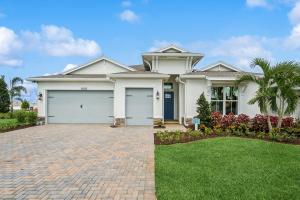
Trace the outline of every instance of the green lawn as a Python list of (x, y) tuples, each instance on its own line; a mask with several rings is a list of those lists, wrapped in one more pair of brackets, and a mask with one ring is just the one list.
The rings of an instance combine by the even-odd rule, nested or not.
[(155, 167), (156, 191), (158, 200), (167, 199), (206, 199), (226, 199), (230, 200), (237, 199), (244, 199), (248, 200), (253, 199), (285, 199), (289, 200), (296, 199), (300, 199), (300, 146), (282, 144), (269, 142), (258, 140), (229, 137), (208, 139), (200, 141), (182, 144), (156, 146), (155, 153)]

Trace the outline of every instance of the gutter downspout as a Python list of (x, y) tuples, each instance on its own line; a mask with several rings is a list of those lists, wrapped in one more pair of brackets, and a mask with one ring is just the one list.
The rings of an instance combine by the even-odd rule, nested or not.
[[(113, 83), (114, 85), (114, 93), (115, 91), (115, 85), (116, 81), (111, 79), (112, 78), (107, 77), (107, 80)], [(114, 121), (113, 119), (113, 125), (116, 126), (116, 123), (115, 116), (113, 117)], [(115, 102), (115, 96), (113, 96), (114, 100)], [(114, 105), (114, 109), (115, 111), (115, 107)]]
[(180, 79), (179, 75), (176, 79), (176, 82), (178, 82), (184, 85), (184, 118), (183, 123), (184, 127), (185, 127), (189, 126), (186, 124), (186, 109), (187, 107), (186, 104), (187, 106), (186, 101), (186, 83)]

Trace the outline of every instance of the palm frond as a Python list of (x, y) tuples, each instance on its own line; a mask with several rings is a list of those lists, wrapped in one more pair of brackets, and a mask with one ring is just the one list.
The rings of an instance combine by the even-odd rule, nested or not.
[(23, 84), (23, 79), (19, 77), (14, 77), (11, 81), (12, 86), (11, 84), (12, 88), (13, 87), (20, 84)]

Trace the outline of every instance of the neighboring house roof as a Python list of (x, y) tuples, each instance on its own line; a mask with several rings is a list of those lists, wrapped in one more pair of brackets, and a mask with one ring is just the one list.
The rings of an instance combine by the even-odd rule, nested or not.
[(138, 64), (140, 65), (130, 65), (129, 67), (136, 70), (137, 71), (145, 71), (145, 68), (143, 64)]
[(65, 75), (81, 69), (89, 66), (95, 63), (99, 62), (103, 60), (105, 60), (114, 64), (122, 68), (126, 69), (130, 71), (135, 71), (134, 69), (125, 65), (118, 63), (120, 62), (115, 61), (110, 58), (103, 56), (97, 59), (87, 63), (71, 69), (64, 72), (63, 74), (65, 74)]
[[(234, 66), (223, 61), (220, 61), (213, 63), (199, 70), (204, 71), (208, 71), (214, 68), (219, 67), (223, 67), (235, 72), (242, 72), (242, 70)], [(219, 71), (221, 71), (220, 69)]]
[(73, 80), (80, 81), (94, 81), (98, 80), (104, 81), (102, 80), (107, 80), (107, 78), (106, 74), (89, 75), (87, 74), (70, 74), (66, 75), (62, 74), (59, 74), (55, 75), (43, 76), (31, 77), (26, 80), (31, 81), (75, 81)]

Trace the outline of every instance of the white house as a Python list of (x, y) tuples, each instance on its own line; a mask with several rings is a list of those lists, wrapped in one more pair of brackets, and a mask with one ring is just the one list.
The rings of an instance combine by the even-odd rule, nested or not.
[(196, 101), (203, 92), (211, 103), (213, 111), (219, 111), (225, 114), (231, 112), (238, 114), (243, 113), (252, 116), (260, 112), (257, 105), (248, 105), (248, 100), (255, 95), (257, 87), (254, 83), (245, 84), (235, 87), (235, 80), (242, 75), (248, 73), (221, 61), (210, 65), (199, 71), (193, 68), (203, 58), (203, 54), (190, 52), (172, 45), (157, 51), (142, 54), (143, 65), (126, 66), (106, 57), (102, 57), (89, 63), (77, 67), (58, 75), (32, 77), (27, 79), (38, 83), (39, 98), (38, 103), (38, 116), (45, 117), (46, 123), (113, 123), (117, 125), (151, 125), (157, 121), (175, 120), (181, 123), (191, 123), (191, 119), (196, 115)]

